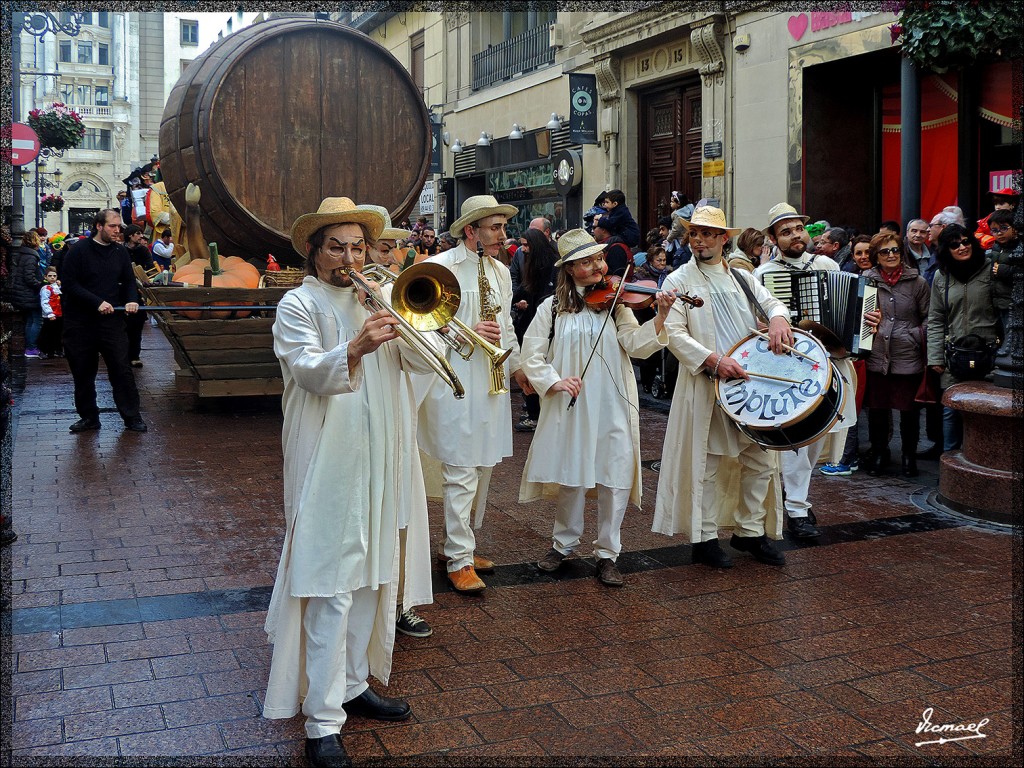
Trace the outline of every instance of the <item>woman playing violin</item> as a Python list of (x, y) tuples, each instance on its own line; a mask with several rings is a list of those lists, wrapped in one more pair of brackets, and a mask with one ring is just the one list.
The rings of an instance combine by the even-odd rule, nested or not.
[[(596, 488), (598, 501), (598, 531), (594, 546), (598, 578), (608, 586), (622, 586), (623, 580), (615, 564), (621, 548), (620, 529), (628, 502), (639, 505), (641, 492), (638, 393), (629, 356), (644, 358), (667, 345), (664, 321), (676, 299), (675, 294), (656, 292), (657, 315), (641, 327), (629, 307), (619, 303), (610, 309), (594, 307), (584, 297), (604, 282), (608, 267), (604, 259), (604, 247), (580, 228), (566, 233), (558, 240), (559, 268), (555, 295), (542, 302), (523, 339), (521, 365), (541, 399), (540, 417), (524, 470), (519, 502), (535, 501), (543, 496), (557, 497), (552, 549), (537, 563), (539, 569), (552, 573), (581, 543), (586, 492)], [(579, 400), (573, 409), (566, 408), (575, 397)]]

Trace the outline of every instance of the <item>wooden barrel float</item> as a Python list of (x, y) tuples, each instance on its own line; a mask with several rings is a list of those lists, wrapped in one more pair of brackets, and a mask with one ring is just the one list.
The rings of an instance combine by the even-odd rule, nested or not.
[(201, 187), (201, 224), (206, 240), (219, 242), (220, 253), (248, 258), (273, 253), (281, 262), (295, 264), (300, 260), (291, 247), (289, 231), (296, 217), (316, 210), (324, 197), (347, 196), (359, 203), (383, 205), (397, 222), (410, 212), (424, 184), (430, 164), (431, 136), (429, 117), (421, 95), (410, 75), (388, 51), (362, 33), (330, 21), (290, 18), (259, 23), (224, 38), (190, 64), (170, 94), (159, 130), (161, 173), (176, 210), (185, 214), (184, 188), (192, 181)]

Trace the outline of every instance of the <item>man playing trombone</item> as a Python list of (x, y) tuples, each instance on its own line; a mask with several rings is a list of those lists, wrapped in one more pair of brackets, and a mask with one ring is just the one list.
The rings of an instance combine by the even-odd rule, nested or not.
[[(290, 718), (301, 710), (306, 718), (306, 755), (313, 766), (350, 765), (339, 733), (349, 713), (389, 722), (408, 719), (412, 710), (404, 700), (379, 696), (367, 684), (370, 673), (386, 684), (390, 673), (395, 630), (396, 586), (402, 483), (419, 476), (402, 466), (416, 447), (400, 444), (407, 434), (397, 426), (404, 370), (432, 371), (421, 350), (408, 346), (399, 321), (385, 303), (370, 313), (364, 305), (368, 295), (354, 284), (353, 272), (362, 268), (367, 252), (384, 228), (384, 217), (372, 206), (358, 206), (345, 197), (324, 199), (316, 213), (299, 216), (292, 228), (292, 246), (306, 259), (307, 277), (280, 300), (274, 327), (274, 348), (283, 372), (283, 427), (285, 532), (283, 548), (265, 627), (274, 648), (263, 713), (266, 718)], [(430, 584), (429, 553), (409, 561), (423, 564), (423, 573), (407, 574), (415, 583)]]

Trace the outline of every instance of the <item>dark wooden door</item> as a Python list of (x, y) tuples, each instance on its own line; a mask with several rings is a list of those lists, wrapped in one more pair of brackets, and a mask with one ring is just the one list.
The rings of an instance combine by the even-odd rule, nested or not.
[(645, 94), (641, 100), (640, 127), (640, 199), (636, 217), (643, 233), (656, 226), (658, 217), (671, 214), (669, 200), (673, 190), (683, 191), (693, 202), (699, 198), (701, 189), (701, 89), (698, 81), (677, 84)]

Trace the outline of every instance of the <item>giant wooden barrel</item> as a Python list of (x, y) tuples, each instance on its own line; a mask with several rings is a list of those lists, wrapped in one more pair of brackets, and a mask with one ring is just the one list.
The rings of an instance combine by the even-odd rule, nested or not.
[(316, 211), (323, 197), (348, 196), (358, 203), (384, 205), (397, 221), (409, 214), (424, 184), (430, 163), (431, 137), (429, 117), (419, 91), (410, 75), (388, 51), (365, 35), (340, 24), (308, 18), (261, 22), (224, 38), (190, 64), (170, 93), (159, 130), (161, 173), (175, 208), (185, 216), (184, 188), (191, 182), (201, 187), (202, 228), (206, 241), (218, 241), (220, 253), (248, 258), (269, 253), (294, 264), (298, 259), (290, 244), (290, 228), (297, 216)]

